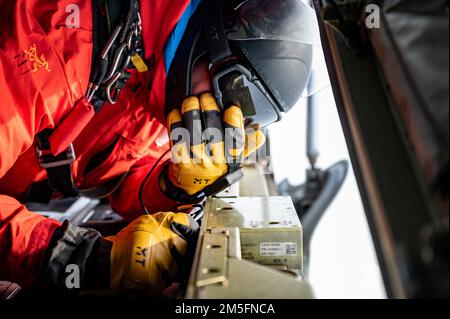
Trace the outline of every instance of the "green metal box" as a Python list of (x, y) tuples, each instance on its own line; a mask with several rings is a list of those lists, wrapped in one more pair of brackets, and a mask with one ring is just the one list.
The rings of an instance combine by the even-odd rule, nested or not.
[(238, 198), (210, 198), (205, 207), (205, 217), (206, 229), (238, 227), (240, 231), (242, 259), (268, 266), (274, 266), (279, 269), (302, 271), (303, 265), (302, 227), (291, 198), (287, 197), (242, 197)]

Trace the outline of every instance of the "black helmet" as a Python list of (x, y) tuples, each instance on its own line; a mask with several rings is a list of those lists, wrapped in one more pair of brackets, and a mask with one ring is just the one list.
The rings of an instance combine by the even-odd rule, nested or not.
[(318, 41), (317, 21), (314, 10), (300, 0), (203, 0), (202, 4), (191, 19), (168, 73), (167, 86), (167, 112), (186, 97), (192, 95), (192, 76), (196, 65), (207, 61), (216, 99), (222, 108), (235, 104), (241, 107), (248, 124), (254, 122), (263, 127), (281, 119), (281, 114), (289, 111), (297, 102), (307, 86), (310, 77), (313, 59), (313, 47)]

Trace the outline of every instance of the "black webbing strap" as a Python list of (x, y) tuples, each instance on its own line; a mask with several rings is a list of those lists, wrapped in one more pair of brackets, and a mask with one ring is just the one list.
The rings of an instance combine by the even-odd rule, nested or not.
[[(53, 133), (53, 129), (48, 129), (37, 134), (36, 138), (38, 142), (36, 153), (41, 167), (47, 170), (48, 180), (32, 185), (28, 193), (28, 200), (38, 202), (48, 202), (53, 194), (53, 192), (57, 192), (66, 197), (76, 197), (81, 194), (73, 179), (72, 164), (75, 160), (75, 153), (72, 145), (64, 152), (56, 156), (50, 153), (50, 148), (49, 137)], [(125, 1), (109, 0), (92, 0), (93, 16), (93, 55), (92, 66), (97, 64), (100, 50), (102, 49), (110, 35), (112, 28), (119, 23), (123, 16), (124, 12), (128, 11), (129, 7)], [(98, 111), (105, 102), (105, 98), (98, 98), (92, 101), (95, 110)], [(95, 72), (91, 71), (91, 78)]]
[[(100, 62), (100, 55), (116, 26), (119, 25), (124, 17), (124, 12), (128, 12), (130, 10), (129, 1), (107, 0), (92, 0), (93, 10), (93, 41), (92, 62), (92, 66), (97, 66)], [(96, 112), (98, 112), (105, 103), (107, 98), (103, 91), (99, 91), (94, 97), (91, 102)], [(95, 78), (97, 69), (96, 67), (91, 67), (90, 82)], [(112, 55), (108, 55), (108, 59), (113, 59)]]
[(209, 52), (211, 57), (212, 63), (216, 63), (228, 57), (232, 56), (232, 52), (228, 43), (227, 36), (224, 27), (224, 11), (223, 13), (224, 0), (214, 0), (212, 1), (208, 1), (204, 8), (203, 14), (203, 18), (204, 34), (207, 40), (209, 48)]
[(53, 130), (48, 129), (43, 131), (36, 136), (38, 143), (37, 154), (40, 166), (46, 169), (48, 178), (48, 182), (52, 190), (60, 193), (65, 197), (76, 197), (80, 194), (78, 188), (74, 183), (71, 164), (75, 161), (75, 155), (72, 144), (68, 149), (60, 154), (55, 156), (50, 153), (50, 148), (49, 137)]

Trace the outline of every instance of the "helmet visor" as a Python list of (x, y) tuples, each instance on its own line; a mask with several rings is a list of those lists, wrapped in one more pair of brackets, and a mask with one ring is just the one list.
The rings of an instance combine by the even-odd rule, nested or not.
[(315, 45), (319, 45), (320, 41), (317, 18), (315, 11), (301, 0), (248, 0), (243, 2), (235, 8), (240, 25), (237, 30), (228, 34), (228, 39), (237, 41), (242, 40), (275, 40), (292, 41)]

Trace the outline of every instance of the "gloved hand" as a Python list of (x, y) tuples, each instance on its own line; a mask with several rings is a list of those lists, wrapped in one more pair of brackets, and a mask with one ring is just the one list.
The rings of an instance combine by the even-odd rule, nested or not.
[(105, 238), (113, 243), (110, 258), (111, 288), (115, 290), (140, 290), (155, 296), (162, 293), (164, 289), (170, 286), (175, 280), (183, 259), (193, 238), (199, 229), (198, 225), (189, 215), (181, 213), (160, 213), (153, 215), (145, 215), (137, 219), (115, 236)]
[[(265, 143), (265, 136), (260, 130), (256, 129), (246, 132), (244, 126), (244, 119), (241, 109), (236, 106), (231, 106), (224, 111), (223, 118), (215, 99), (212, 94), (206, 93), (201, 96), (200, 100), (196, 97), (188, 98), (183, 102), (181, 112), (176, 108), (168, 114), (168, 127), (171, 133), (172, 147), (172, 161), (169, 166), (168, 175), (170, 182), (176, 187), (182, 190), (190, 196), (200, 192), (206, 187), (212, 185), (223, 176), (242, 165), (244, 159), (259, 149)], [(189, 137), (182, 133), (188, 131)]]

